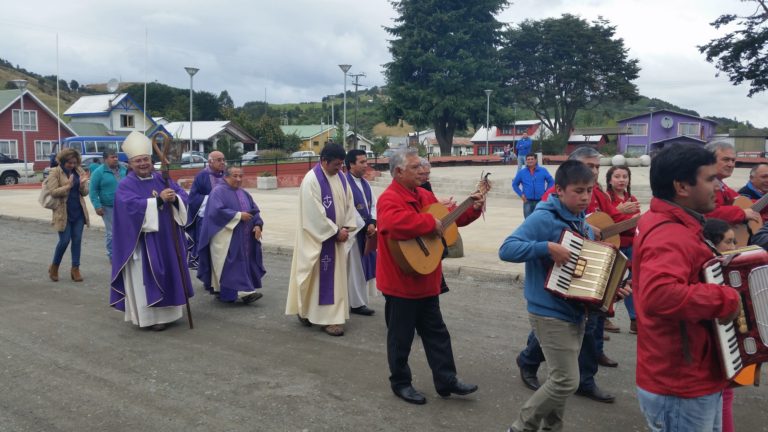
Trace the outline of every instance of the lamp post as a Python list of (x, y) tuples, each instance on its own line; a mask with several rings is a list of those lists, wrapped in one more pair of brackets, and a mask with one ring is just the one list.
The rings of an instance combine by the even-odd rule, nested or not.
[(352, 65), (346, 64), (340, 64), (339, 67), (343, 72), (344, 76), (344, 82), (343, 105), (343, 123), (342, 127), (343, 131), (343, 135), (342, 133), (344, 143), (344, 147), (346, 147), (347, 134), (346, 133), (347, 124), (346, 119), (346, 93), (347, 73), (350, 69)]
[(649, 154), (651, 142), (652, 121), (653, 115), (653, 110), (655, 109), (654, 105), (649, 107), (650, 113), (650, 117), (648, 127), (648, 143), (645, 154)]
[[(193, 77), (199, 70), (198, 68), (190, 67), (185, 67), (186, 72), (189, 74), (190, 78), (190, 98), (189, 96), (190, 102), (190, 132), (189, 147), (189, 151), (193, 151)], [(200, 149), (201, 152), (203, 149)]]
[(489, 149), (489, 116), (490, 96), (493, 90), (488, 89), (484, 90), (484, 91), (487, 97), (487, 101), (486, 130), (486, 156), (490, 156)]
[(26, 80), (17, 79), (19, 80), (12, 80), (15, 86), (19, 89), (21, 94), (20, 101), (20, 105), (21, 111), (19, 117), (19, 122), (21, 127), (22, 135), (22, 144), (24, 163), (24, 177), (25, 183), (28, 178), (27, 152), (26, 143), (26, 132), (27, 126), (24, 120), (24, 97), (26, 90), (28, 84)]

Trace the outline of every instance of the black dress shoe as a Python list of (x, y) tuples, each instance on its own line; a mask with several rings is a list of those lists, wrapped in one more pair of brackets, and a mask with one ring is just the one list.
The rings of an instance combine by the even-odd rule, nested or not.
[(304, 318), (297, 314), (297, 317), (300, 323), (304, 326), (308, 327), (312, 327), (312, 323), (306, 318)]
[(520, 376), (525, 386), (532, 390), (537, 391), (540, 387), (540, 383), (537, 376), (536, 371), (529, 368), (521, 365), (519, 355), (516, 359), (516, 362), (519, 368)]
[(457, 379), (452, 385), (445, 389), (436, 390), (441, 397), (448, 397), (452, 394), (461, 395), (467, 395), (473, 393), (478, 390), (478, 386), (471, 384), (466, 384)]
[(243, 297), (241, 299), (244, 304), (249, 304), (263, 297), (263, 293), (256, 292), (251, 294), (250, 294)]
[(365, 305), (359, 307), (350, 309), (350, 312), (354, 314), (362, 315), (366, 316), (370, 316), (374, 315), (375, 311), (375, 310), (369, 308)]
[(409, 385), (405, 387), (395, 388), (392, 389), (395, 395), (409, 403), (415, 404), (422, 405), (426, 403), (426, 399), (424, 395), (419, 392)]
[(589, 390), (584, 390), (580, 388), (576, 391), (577, 395), (583, 396), (599, 402), (608, 403), (613, 403), (615, 400), (615, 396), (610, 394), (603, 391), (597, 387), (595, 387)]
[(598, 363), (600, 366), (609, 367), (617, 367), (619, 363), (609, 358), (604, 354), (601, 354), (598, 359)]

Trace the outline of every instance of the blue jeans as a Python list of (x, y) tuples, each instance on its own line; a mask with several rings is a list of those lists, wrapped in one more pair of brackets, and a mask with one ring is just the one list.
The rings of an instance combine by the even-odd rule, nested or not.
[(720, 392), (695, 398), (685, 398), (655, 394), (644, 390), (638, 387), (637, 391), (640, 408), (646, 419), (648, 426), (652, 432), (720, 432), (722, 428), (722, 393)]
[(519, 153), (517, 157), (518, 165), (518, 170), (520, 170), (524, 165), (525, 167), (525, 161), (526, 155), (519, 155)]
[[(595, 333), (598, 322), (596, 315), (592, 315), (586, 322), (585, 329), (578, 360), (579, 364), (580, 380), (579, 389), (585, 391), (592, 391), (596, 386), (594, 377), (598, 370), (598, 355), (595, 338)], [(538, 340), (532, 331), (529, 335), (526, 348), (519, 355), (518, 360), (521, 367), (536, 371), (545, 359), (542, 349)]]
[[(628, 312), (629, 317), (632, 321), (636, 319), (636, 312), (635, 312), (633, 296), (631, 295), (624, 299), (625, 306)], [(620, 249), (622, 253), (624, 253), (631, 262), (632, 258), (632, 246)], [(630, 273), (630, 279), (631, 277), (631, 271)]]
[(58, 233), (59, 235), (59, 240), (57, 246), (56, 246), (52, 264), (56, 265), (60, 265), (64, 254), (70, 242), (72, 243), (71, 252), (71, 263), (72, 267), (80, 267), (80, 262), (82, 235), (85, 222), (84, 217), (81, 217), (73, 221), (68, 221), (64, 231)]
[(534, 210), (536, 206), (540, 201), (541, 200), (531, 200), (527, 199), (525, 203), (523, 204), (524, 218), (527, 218)]
[(112, 254), (112, 224), (114, 211), (114, 207), (103, 206), (102, 208), (104, 212), (103, 216), (102, 216), (105, 228), (105, 246), (108, 258), (111, 260)]

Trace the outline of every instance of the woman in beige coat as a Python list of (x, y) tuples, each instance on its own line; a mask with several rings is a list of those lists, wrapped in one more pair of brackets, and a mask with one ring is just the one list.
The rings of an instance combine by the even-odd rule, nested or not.
[(53, 210), (52, 224), (59, 234), (59, 240), (55, 250), (52, 263), (49, 268), (49, 276), (51, 280), (58, 281), (58, 269), (67, 248), (71, 241), (71, 279), (80, 283), (83, 279), (79, 271), (83, 228), (89, 223), (88, 212), (84, 197), (88, 195), (89, 189), (89, 176), (81, 167), (81, 156), (76, 150), (68, 148), (61, 151), (57, 156), (59, 166), (52, 169), (46, 182), (46, 186), (50, 192), (51, 196), (58, 200), (60, 204)]

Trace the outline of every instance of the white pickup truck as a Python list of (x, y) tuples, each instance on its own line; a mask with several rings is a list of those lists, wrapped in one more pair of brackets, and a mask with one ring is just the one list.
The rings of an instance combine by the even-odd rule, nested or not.
[[(24, 164), (21, 160), (12, 158), (0, 152), (0, 185), (10, 185), (17, 184), (20, 178), (24, 176)], [(33, 177), (35, 174), (31, 163), (27, 163), (28, 173), (27, 177)]]

